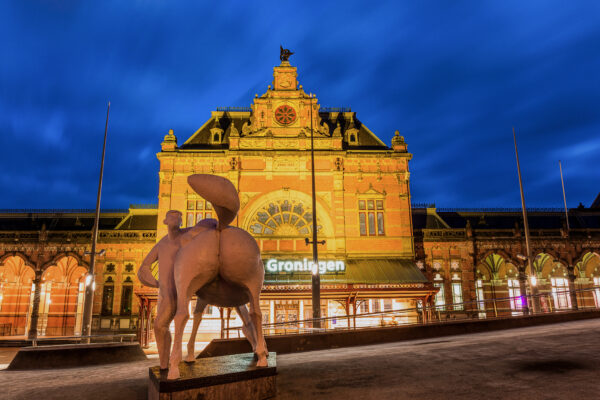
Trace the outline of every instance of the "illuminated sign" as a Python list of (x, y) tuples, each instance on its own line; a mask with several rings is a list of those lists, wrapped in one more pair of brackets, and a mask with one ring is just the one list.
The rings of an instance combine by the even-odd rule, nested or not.
[[(302, 261), (298, 260), (280, 260), (272, 258), (267, 261), (265, 267), (266, 271), (271, 273), (284, 272), (288, 273), (301, 272), (313, 272), (313, 268), (316, 270), (314, 262), (305, 258)], [(318, 268), (319, 274), (341, 272), (345, 272), (345, 262), (342, 260), (324, 260), (318, 262)]]

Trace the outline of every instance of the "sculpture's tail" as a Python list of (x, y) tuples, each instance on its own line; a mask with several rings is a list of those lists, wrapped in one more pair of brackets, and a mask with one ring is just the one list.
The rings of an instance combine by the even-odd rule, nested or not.
[(228, 179), (214, 175), (204, 174), (195, 174), (188, 177), (188, 183), (196, 193), (212, 204), (217, 214), (219, 222), (219, 228), (222, 229), (229, 225), (235, 218), (240, 206), (238, 193), (235, 187)]

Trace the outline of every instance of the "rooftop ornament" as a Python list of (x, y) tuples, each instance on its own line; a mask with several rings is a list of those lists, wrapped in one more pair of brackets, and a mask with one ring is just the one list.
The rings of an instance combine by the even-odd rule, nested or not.
[(280, 59), (282, 62), (287, 61), (289, 61), (289, 57), (294, 54), (294, 53), (289, 50), (290, 49), (284, 49), (280, 44)]

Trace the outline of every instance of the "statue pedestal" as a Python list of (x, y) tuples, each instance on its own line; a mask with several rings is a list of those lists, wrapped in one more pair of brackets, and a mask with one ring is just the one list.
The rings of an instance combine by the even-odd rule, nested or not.
[(188, 363), (182, 362), (179, 366), (181, 378), (177, 380), (167, 380), (167, 371), (161, 371), (158, 366), (149, 369), (149, 376), (148, 399), (153, 400), (182, 400), (193, 399), (214, 400), (237, 399), (242, 400), (249, 399), (266, 399), (276, 395), (276, 353), (270, 352), (268, 359), (268, 367), (255, 367), (254, 353), (249, 353), (197, 359), (195, 363)]

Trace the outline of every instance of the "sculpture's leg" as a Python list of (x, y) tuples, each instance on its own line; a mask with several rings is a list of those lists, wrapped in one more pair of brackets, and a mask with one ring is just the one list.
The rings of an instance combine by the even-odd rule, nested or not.
[(256, 352), (256, 335), (255, 337), (256, 330), (248, 312), (246, 305), (235, 307), (243, 322), (242, 331), (250, 343), (252, 347), (253, 352)]
[(213, 279), (214, 279), (216, 268), (210, 268), (208, 267), (201, 271), (193, 271), (194, 264), (187, 264), (191, 266), (187, 271), (184, 269), (186, 264), (182, 262), (181, 268), (175, 277), (177, 290), (177, 303), (176, 312), (174, 318), (175, 332), (169, 365), (169, 371), (167, 379), (177, 379), (180, 377), (179, 370), (179, 364), (182, 359), (182, 341), (183, 333), (186, 323), (189, 318), (188, 311), (188, 305), (195, 290), (191, 290), (190, 285), (193, 284), (195, 289), (202, 287)]
[(189, 319), (188, 310), (188, 306), (191, 296), (185, 296), (186, 291), (178, 292), (177, 311), (174, 317), (174, 325), (175, 331), (169, 364), (168, 379), (177, 379), (180, 377), (179, 370), (179, 364), (182, 359), (182, 344), (183, 332), (188, 319)]
[(169, 362), (169, 355), (171, 344), (171, 334), (169, 328), (169, 326), (175, 314), (175, 299), (167, 298), (161, 296), (158, 300), (156, 317), (154, 323), (154, 332), (156, 340), (159, 357), (160, 369), (167, 369)]
[(262, 313), (260, 307), (260, 302), (259, 297), (262, 286), (262, 279), (252, 286), (248, 286), (250, 298), (250, 316), (256, 332), (256, 343), (255, 354), (257, 358), (257, 366), (264, 367), (268, 366), (267, 358), (268, 352), (262, 329)]
[(187, 356), (185, 360), (187, 362), (195, 362), (195, 356), (194, 358), (195, 348), (195, 341), (197, 333), (198, 328), (202, 320), (202, 316), (207, 304), (203, 299), (197, 298), (196, 306), (194, 311), (193, 320), (193, 326), (189, 341), (187, 347)]

